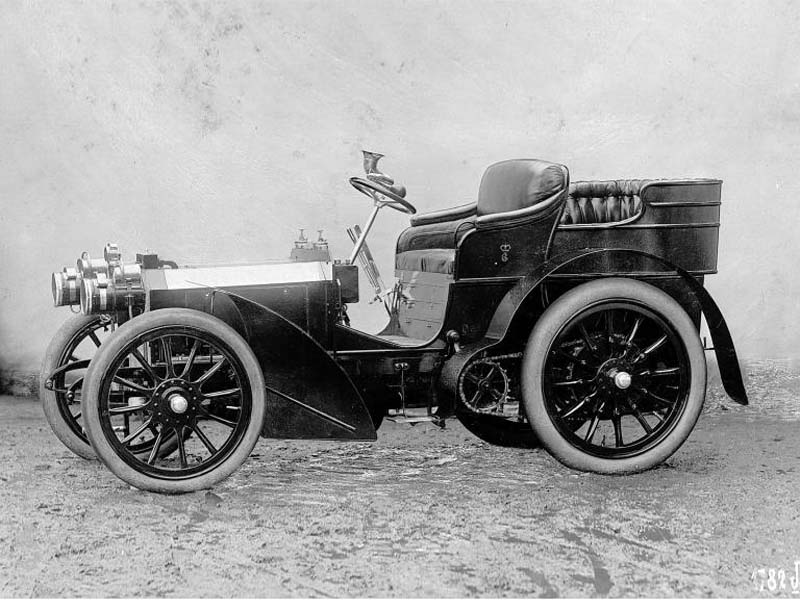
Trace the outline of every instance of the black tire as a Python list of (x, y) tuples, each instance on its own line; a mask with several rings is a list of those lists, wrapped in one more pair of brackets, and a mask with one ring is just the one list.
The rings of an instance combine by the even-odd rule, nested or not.
[[(567, 466), (578, 470), (609, 474), (639, 472), (656, 466), (673, 454), (689, 436), (702, 409), (706, 385), (706, 363), (698, 332), (690, 317), (674, 299), (654, 286), (633, 279), (607, 278), (580, 285), (561, 296), (544, 312), (532, 331), (523, 357), (522, 374), (523, 398), (533, 431), (550, 454)], [(607, 443), (608, 436), (613, 436), (613, 447)]]
[(525, 448), (538, 448), (540, 444), (535, 434), (527, 422), (515, 421), (492, 415), (485, 415), (472, 413), (465, 409), (459, 409), (456, 414), (457, 418), (465, 428), (477, 437), (488, 443), (502, 447)]
[[(230, 475), (244, 462), (257, 442), (262, 430), (266, 407), (264, 378), (257, 360), (250, 347), (238, 333), (218, 318), (190, 309), (161, 309), (135, 318), (120, 327), (91, 363), (86, 377), (85, 416), (87, 433), (98, 456), (113, 473), (129, 484), (143, 490), (165, 493), (186, 493), (208, 488)], [(130, 451), (126, 446), (139, 435), (152, 437), (154, 450), (148, 455)], [(170, 434), (178, 441), (178, 452), (169, 457), (158, 455), (160, 440)], [(138, 421), (130, 430), (126, 421), (134, 417)], [(224, 389), (211, 391), (202, 387), (207, 384)], [(119, 418), (126, 420), (122, 435)], [(139, 348), (149, 348), (151, 354), (141, 352)], [(136, 403), (131, 401), (133, 393), (138, 394)], [(175, 357), (181, 357), (176, 370)], [(174, 354), (178, 343), (179, 354)]]
[(101, 339), (96, 333), (110, 326), (108, 320), (98, 315), (74, 315), (58, 329), (47, 348), (41, 369), (39, 397), (45, 417), (52, 430), (59, 440), (76, 455), (86, 459), (96, 458), (82, 425), (81, 394), (86, 368), (74, 370), (55, 378), (52, 390), (46, 387), (47, 380), (54, 371), (70, 362), (73, 355), (81, 347), (81, 358), (89, 359), (93, 356), (85, 356), (95, 343), (90, 340), (97, 340), (98, 347)]

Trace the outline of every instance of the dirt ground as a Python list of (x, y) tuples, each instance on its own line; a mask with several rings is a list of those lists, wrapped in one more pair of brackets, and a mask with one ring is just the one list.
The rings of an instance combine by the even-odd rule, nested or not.
[[(579, 474), (557, 464), (544, 451), (495, 448), (475, 439), (454, 420), (444, 431), (429, 425), (383, 424), (376, 443), (285, 442), (264, 439), (244, 467), (212, 491), (174, 497), (144, 493), (126, 486), (98, 463), (73, 457), (52, 435), (36, 402), (8, 397), (0, 399), (0, 597), (59, 596), (377, 596), (381, 597), (524, 596), (792, 596), (796, 561), (800, 561), (799, 472), (800, 377), (780, 365), (765, 363), (748, 378), (752, 406), (740, 407), (722, 399), (718, 389), (712, 389), (705, 412), (687, 444), (662, 467), (636, 476), (613, 477)], [(768, 570), (751, 579), (757, 568), (785, 570), (786, 579), (768, 581)]]

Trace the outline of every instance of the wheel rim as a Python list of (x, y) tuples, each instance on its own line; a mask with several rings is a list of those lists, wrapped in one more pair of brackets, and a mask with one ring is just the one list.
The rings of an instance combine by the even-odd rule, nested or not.
[[(137, 471), (154, 478), (175, 480), (197, 477), (212, 470), (224, 461), (240, 444), (248, 429), (252, 405), (251, 391), (246, 370), (230, 347), (221, 339), (205, 331), (190, 327), (176, 326), (159, 328), (139, 335), (117, 354), (104, 374), (99, 396), (99, 415), (104, 436), (119, 457)], [(177, 436), (177, 451), (168, 455), (160, 454), (159, 449), (172, 436)], [(149, 444), (150, 452), (135, 451), (136, 445)]]
[[(110, 319), (101, 317), (88, 323), (78, 331), (74, 335), (65, 346), (58, 360), (57, 369), (74, 362), (75, 368), (68, 367), (53, 378), (53, 390), (56, 400), (56, 405), (63, 421), (75, 435), (89, 446), (89, 441), (81, 422), (83, 417), (81, 406), (81, 395), (87, 366), (81, 363), (87, 363), (101, 345), (100, 333), (109, 331), (113, 324)], [(83, 357), (89, 353), (93, 354), (87, 359)]]
[(542, 383), (545, 406), (551, 420), (561, 435), (574, 447), (593, 456), (615, 459), (629, 458), (643, 454), (664, 440), (674, 428), (688, 403), (690, 390), (690, 368), (686, 350), (677, 332), (664, 318), (645, 306), (631, 301), (603, 301), (583, 309), (561, 328), (548, 351)]

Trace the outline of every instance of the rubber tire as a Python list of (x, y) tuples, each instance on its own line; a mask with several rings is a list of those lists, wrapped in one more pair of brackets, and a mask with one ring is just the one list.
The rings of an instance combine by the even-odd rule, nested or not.
[(101, 317), (97, 315), (91, 315), (87, 316), (79, 314), (71, 317), (58, 329), (48, 346), (42, 363), (39, 380), (39, 396), (42, 408), (46, 419), (56, 437), (70, 450), (81, 458), (92, 460), (97, 458), (88, 441), (83, 439), (76, 434), (65, 421), (58, 405), (58, 400), (55, 392), (46, 388), (45, 383), (48, 376), (62, 364), (60, 360), (65, 348), (70, 344), (81, 331), (86, 329), (94, 322), (100, 323)]
[[(120, 326), (108, 343), (103, 345), (89, 366), (85, 383), (87, 388), (84, 411), (88, 436), (99, 458), (114, 474), (127, 483), (142, 490), (170, 494), (188, 493), (208, 488), (231, 475), (247, 458), (256, 444), (262, 431), (266, 410), (266, 385), (260, 365), (247, 342), (231, 327), (216, 317), (195, 310), (179, 308), (169, 308), (146, 313), (131, 320)], [(179, 480), (167, 480), (155, 478), (139, 472), (119, 457), (105, 436), (101, 425), (99, 396), (103, 380), (110, 366), (120, 352), (137, 337), (150, 330), (165, 326), (187, 326), (202, 329), (224, 341), (241, 362), (249, 381), (252, 395), (252, 409), (248, 426), (239, 444), (225, 461), (211, 471), (191, 479)]]
[(526, 422), (514, 422), (497, 416), (476, 414), (460, 408), (456, 414), (460, 423), (475, 436), (490, 444), (503, 447), (535, 449), (541, 445), (532, 429)]
[[(606, 474), (619, 474), (639, 472), (652, 468), (669, 458), (688, 438), (701, 412), (705, 398), (706, 384), (706, 362), (698, 331), (685, 310), (670, 296), (652, 285), (636, 280), (624, 278), (604, 278), (581, 285), (565, 293), (546, 309), (532, 330), (524, 353), (522, 367), (522, 393), (532, 429), (546, 450), (564, 465), (577, 470)], [(659, 315), (674, 328), (685, 349), (690, 370), (689, 395), (683, 413), (665, 439), (639, 456), (617, 459), (602, 458), (590, 455), (571, 445), (556, 429), (545, 407), (542, 380), (545, 362), (550, 348), (563, 326), (589, 305), (604, 300), (632, 300), (642, 304)]]

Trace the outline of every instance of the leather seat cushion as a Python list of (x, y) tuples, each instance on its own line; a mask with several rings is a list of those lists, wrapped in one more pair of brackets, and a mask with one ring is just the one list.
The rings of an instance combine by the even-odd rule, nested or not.
[(475, 228), (474, 215), (462, 219), (447, 221), (435, 221), (429, 224), (413, 226), (403, 231), (398, 239), (397, 246), (397, 254), (416, 250), (437, 248), (442, 249), (454, 249), (466, 233)]
[(561, 225), (578, 225), (600, 223), (612, 223), (626, 220), (635, 216), (642, 211), (642, 203), (640, 195), (641, 187), (653, 180), (647, 179), (627, 179), (625, 180), (588, 181), (578, 181), (570, 184), (569, 193), (560, 221)]
[(452, 274), (455, 255), (455, 249), (426, 249), (422, 250), (413, 250), (396, 253), (396, 270), (433, 272), (437, 273)]
[(412, 227), (443, 222), (459, 220), (476, 215), (477, 205), (476, 201), (466, 204), (421, 214), (412, 215), (410, 219), (410, 223)]

